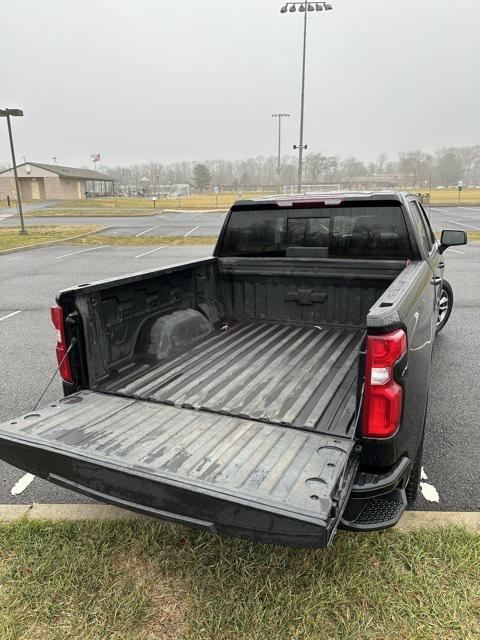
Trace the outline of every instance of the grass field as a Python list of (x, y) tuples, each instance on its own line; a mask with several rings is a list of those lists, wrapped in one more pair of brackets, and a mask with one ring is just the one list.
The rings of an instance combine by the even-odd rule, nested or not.
[(75, 241), (75, 244), (96, 245), (127, 246), (136, 246), (145, 245), (149, 246), (164, 245), (211, 245), (215, 244), (218, 236), (147, 236), (136, 237), (130, 236), (121, 236), (115, 237), (101, 235), (103, 236), (90, 235)]
[[(63, 216), (75, 215), (80, 216), (137, 216), (154, 215), (159, 210), (180, 209), (184, 210), (213, 209), (227, 209), (239, 198), (239, 194), (234, 192), (228, 193), (219, 193), (217, 201), (214, 194), (209, 193), (193, 195), (189, 198), (173, 199), (161, 199), (156, 202), (156, 208), (153, 207), (153, 203), (150, 199), (142, 198), (103, 198), (75, 200), (64, 202), (44, 210), (26, 213), (26, 216), (50, 216), (54, 215)], [(432, 190), (431, 199), (431, 205), (459, 204), (458, 193), (456, 189)], [(480, 189), (466, 189), (461, 193), (460, 204), (480, 204)], [(255, 192), (248, 192), (241, 195), (244, 199), (257, 197), (272, 194)], [(419, 191), (412, 188), (412, 192)]]
[[(431, 204), (480, 204), (480, 189), (465, 189), (461, 192), (459, 201), (458, 189), (446, 189), (442, 190), (438, 189), (434, 189), (431, 193)], [(423, 192), (422, 190), (418, 190), (418, 192)], [(413, 192), (417, 192), (414, 189)]]
[[(17, 229), (7, 228), (0, 228), (0, 251), (37, 244), (68, 240), (68, 238), (94, 232), (104, 228), (98, 225), (52, 226), (31, 225), (28, 229), (28, 235), (20, 236)], [(69, 244), (88, 245), (110, 245), (114, 246), (141, 245), (153, 246), (160, 245), (210, 245), (215, 244), (217, 236), (190, 236), (186, 237), (164, 236), (142, 236), (138, 238), (131, 236), (114, 237), (110, 236), (87, 235), (70, 241)]]
[[(222, 192), (216, 197), (213, 193), (196, 194), (189, 197), (158, 199), (156, 202), (156, 209), (215, 209), (217, 204), (219, 209), (224, 209), (230, 207), (233, 202), (241, 197), (245, 199), (269, 194), (256, 192), (244, 192), (240, 197), (238, 192)], [(133, 210), (137, 208), (149, 209), (153, 209), (153, 203), (151, 199), (145, 198), (96, 198), (94, 199), (74, 200), (62, 203), (58, 205), (57, 209), (87, 209), (91, 208), (106, 209), (128, 209)]]
[(162, 211), (159, 209), (116, 209), (114, 210), (105, 208), (85, 209), (74, 207), (67, 209), (63, 208), (49, 207), (41, 210), (31, 211), (24, 214), (24, 218), (41, 217), (80, 217), (84, 218), (93, 217), (109, 217), (113, 216), (118, 217), (146, 217), (155, 215)]
[(477, 640), (480, 611), (480, 536), (462, 529), (425, 530), (412, 533), (387, 532), (369, 535), (339, 534), (329, 550), (299, 550), (260, 545), (233, 539), (225, 539), (147, 520), (129, 520), (121, 522), (46, 523), (22, 520), (0, 527), (0, 637), (4, 640), (210, 640)]
[(18, 229), (13, 229), (9, 227), (0, 228), (0, 251), (2, 250), (26, 246), (34, 244), (46, 243), (63, 240), (80, 234), (93, 232), (103, 227), (96, 225), (85, 225), (65, 226), (28, 226), (28, 235), (23, 236), (19, 235)]

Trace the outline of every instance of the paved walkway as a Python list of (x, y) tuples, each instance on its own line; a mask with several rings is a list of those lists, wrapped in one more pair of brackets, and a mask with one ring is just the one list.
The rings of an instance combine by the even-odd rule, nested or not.
[[(56, 204), (62, 203), (59, 201), (42, 201), (42, 202), (27, 204), (23, 204), (23, 210), (25, 213), (27, 212), (44, 209)], [(11, 217), (18, 214), (16, 203), (10, 207), (0, 208), (0, 220)]]

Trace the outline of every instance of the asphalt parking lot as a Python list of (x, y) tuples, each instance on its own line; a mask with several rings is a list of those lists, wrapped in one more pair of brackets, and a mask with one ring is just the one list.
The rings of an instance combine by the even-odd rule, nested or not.
[[(54, 302), (56, 292), (71, 285), (132, 272), (152, 269), (209, 255), (212, 250), (212, 246), (186, 246), (144, 247), (134, 246), (81, 248), (77, 246), (60, 245), (0, 256), (0, 421), (31, 411), (55, 369), (54, 334), (49, 315), (49, 308)], [(480, 509), (480, 449), (477, 444), (480, 421), (478, 406), (480, 379), (478, 363), (480, 351), (480, 243), (447, 251), (446, 275), (454, 289), (456, 300), (450, 322), (438, 339), (434, 351), (424, 465), (427, 483), (435, 488), (439, 498), (438, 502), (419, 497), (415, 508), (423, 510), (460, 511), (475, 511)], [(76, 495), (36, 478), (17, 495), (11, 493), (25, 473), (0, 462), (0, 503), (32, 503), (89, 502), (86, 498)], [(431, 217), (434, 229), (451, 228), (480, 230), (480, 208), (432, 208)], [(209, 227), (216, 229), (203, 235), (216, 235), (224, 218), (221, 214), (187, 214), (168, 214), (168, 227), (163, 213), (159, 219), (169, 230), (194, 228), (193, 220), (202, 228), (205, 216), (211, 217)], [(116, 228), (141, 230), (155, 226), (151, 219), (115, 218)], [(41, 401), (46, 404), (61, 397), (61, 386), (57, 377)], [(79, 219), (54, 218), (54, 222), (78, 223)], [(16, 218), (0, 221), (0, 225), (10, 225)], [(44, 217), (36, 219), (42, 224), (49, 224)], [(170, 235), (185, 235), (175, 232)]]
[[(73, 225), (77, 224), (94, 225), (105, 225), (109, 228), (100, 234), (116, 236), (187, 236), (191, 235), (198, 236), (217, 236), (227, 212), (218, 210), (218, 212), (172, 211), (160, 212), (153, 216), (123, 216), (113, 217), (97, 216), (66, 217), (60, 216), (54, 217), (42, 216), (26, 218), (26, 225)], [(0, 226), (18, 226), (18, 216), (13, 216), (0, 221)]]

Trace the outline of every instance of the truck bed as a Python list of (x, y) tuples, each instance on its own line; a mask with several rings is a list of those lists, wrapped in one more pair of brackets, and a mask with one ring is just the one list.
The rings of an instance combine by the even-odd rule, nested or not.
[(364, 334), (362, 330), (275, 322), (237, 321), (222, 327), (160, 363), (135, 362), (115, 379), (97, 390), (113, 394), (192, 409), (207, 411), (259, 421), (339, 435), (348, 435), (352, 429), (355, 411), (358, 351)]

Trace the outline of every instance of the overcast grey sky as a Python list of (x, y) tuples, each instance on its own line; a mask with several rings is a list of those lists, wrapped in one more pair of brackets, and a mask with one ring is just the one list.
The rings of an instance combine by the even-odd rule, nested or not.
[[(248, 157), (275, 153), (275, 125), (270, 113), (282, 110), (293, 114), (285, 126), (284, 153), (292, 153), (291, 145), (298, 141), (302, 14), (280, 14), (281, 0), (25, 0), (16, 3), (1, 0), (0, 47), (0, 105), (23, 108), (26, 117), (14, 121), (18, 159), (49, 162), (56, 155), (62, 164), (88, 165), (90, 153), (101, 152), (102, 164)], [(474, 0), (332, 0), (335, 11), (309, 14), (305, 138), (310, 150), (374, 160), (382, 150), (391, 155), (412, 148), (431, 150), (448, 145), (480, 144), (480, 2)], [(9, 161), (5, 122), (0, 122), (0, 164)]]

